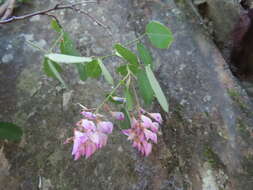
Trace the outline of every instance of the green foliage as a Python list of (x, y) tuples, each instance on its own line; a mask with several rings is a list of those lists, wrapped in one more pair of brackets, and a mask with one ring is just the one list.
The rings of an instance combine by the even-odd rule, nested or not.
[(144, 102), (146, 105), (150, 105), (152, 102), (154, 96), (154, 92), (147, 77), (146, 72), (143, 70), (141, 70), (137, 75), (137, 80), (138, 78), (137, 82), (139, 90), (139, 92), (144, 101)]
[(89, 77), (93, 78), (97, 78), (101, 75), (102, 71), (99, 63), (98, 60), (92, 60), (92, 61), (87, 63), (86, 66), (86, 70)]
[(125, 59), (128, 63), (136, 65), (138, 65), (138, 59), (136, 55), (131, 51), (119, 44), (116, 44), (114, 47), (117, 53), (117, 55)]
[(159, 83), (155, 77), (151, 69), (150, 65), (146, 66), (145, 67), (145, 68), (147, 76), (148, 79), (152, 88), (159, 103), (165, 112), (168, 112), (169, 110), (169, 108), (167, 100), (159, 84)]
[(83, 57), (67, 55), (54, 53), (50, 53), (52, 54), (48, 54), (44, 56), (46, 57), (52, 61), (59, 63), (71, 64), (78, 63), (83, 63), (92, 61), (93, 60), (89, 57)]
[[(49, 60), (46, 58), (45, 57), (43, 64), (43, 70), (45, 74), (49, 77), (51, 77), (57, 79), (57, 78), (51, 69), (49, 65)], [(58, 63), (51, 61), (52, 64), (55, 69), (58, 73), (62, 72), (62, 68), (61, 67)]]
[(113, 79), (110, 73), (107, 69), (103, 63), (101, 59), (98, 59), (98, 63), (101, 69), (103, 75), (108, 83), (112, 85), (114, 84)]
[(141, 43), (139, 42), (137, 45), (137, 49), (140, 57), (140, 61), (141, 60), (143, 64), (148, 65), (150, 64), (152, 69), (153, 67), (153, 60), (151, 54), (147, 48)]
[(67, 86), (61, 76), (54, 64), (54, 62), (52, 62), (52, 61), (48, 59), (48, 61), (47, 62), (49, 67), (48, 67), (52, 75), (60, 81), (64, 88), (67, 88)]
[(117, 68), (116, 71), (122, 75), (124, 76), (127, 75), (129, 70), (134, 74), (137, 74), (140, 70), (138, 65), (128, 64), (124, 65), (123, 65)]
[[(62, 39), (60, 43), (60, 49), (62, 54), (77, 56), (80, 56), (80, 54), (76, 48), (75, 47), (74, 43), (70, 37), (70, 36), (67, 32), (63, 31), (62, 27), (60, 26), (56, 20), (52, 20), (51, 25), (51, 26), (54, 30), (60, 34), (60, 37), (62, 37)], [(80, 79), (84, 81), (88, 78), (87, 72), (84, 64), (82, 63), (78, 63), (80, 64), (74, 64), (79, 74)]]
[(154, 21), (151, 21), (146, 27), (146, 33), (148, 36), (153, 46), (154, 46), (157, 48), (168, 48), (171, 44), (173, 41), (173, 36), (171, 30), (164, 25), (158, 22)]
[(127, 129), (131, 127), (131, 119), (128, 109), (125, 107), (124, 106), (121, 110), (121, 112), (123, 112), (125, 116), (124, 120), (122, 121), (120, 121), (120, 125), (122, 129)]
[(134, 101), (132, 93), (130, 89), (129, 88), (125, 88), (124, 91), (124, 95), (126, 98), (126, 106), (127, 110), (132, 111), (134, 107)]
[[(125, 86), (124, 97), (126, 100), (124, 111), (129, 116), (128, 110), (129, 111), (133, 110), (135, 102), (131, 90), (135, 88), (134, 84), (131, 85), (132, 81), (136, 81), (138, 86), (138, 93), (147, 105), (151, 104), (154, 98), (156, 98), (164, 111), (168, 112), (169, 106), (165, 96), (152, 70), (154, 68), (152, 55), (148, 49), (139, 41), (146, 35), (148, 37), (152, 45), (158, 48), (167, 48), (171, 45), (173, 38), (171, 31), (164, 25), (155, 21), (153, 21), (147, 24), (145, 34), (127, 44), (126, 46), (137, 42), (137, 50), (139, 57), (132, 51), (120, 44), (115, 44), (114, 49), (116, 53), (112, 54), (118, 56), (126, 62), (116, 68), (116, 72), (124, 77), (117, 86), (113, 89), (113, 93), (111, 93), (107, 96), (106, 101), (110, 100), (115, 102), (112, 97), (115, 93), (116, 89), (121, 85)], [(51, 52), (45, 55), (45, 60), (43, 64), (44, 72), (49, 76), (58, 79), (65, 87), (66, 85), (59, 73), (62, 72), (61, 64), (63, 63), (73, 65), (76, 67), (80, 76), (81, 80), (85, 80), (89, 77), (94, 78), (98, 78), (102, 74), (107, 82), (112, 85), (114, 84), (112, 76), (104, 64), (102, 59), (104, 59), (109, 56), (95, 57), (82, 57), (75, 47), (75, 46), (68, 33), (64, 31), (57, 21), (53, 20), (51, 24), (52, 28), (59, 34), (59, 38), (55, 42), (51, 49), (52, 51), (55, 45), (59, 44), (61, 53), (53, 53)], [(137, 100), (136, 93), (133, 94)], [(123, 122), (127, 123), (127, 120)], [(136, 80), (131, 80), (132, 78)]]
[(62, 32), (62, 28), (54, 18), (51, 22), (51, 28), (55, 30), (56, 32), (61, 33)]
[(16, 141), (20, 141), (23, 133), (22, 129), (16, 125), (12, 123), (6, 122), (0, 122), (0, 139)]

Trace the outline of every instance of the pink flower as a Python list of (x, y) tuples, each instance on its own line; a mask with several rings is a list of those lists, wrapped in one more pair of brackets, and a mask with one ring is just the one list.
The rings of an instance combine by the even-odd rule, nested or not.
[(149, 113), (148, 115), (153, 119), (160, 124), (163, 122), (162, 118), (160, 113)]
[(122, 112), (111, 112), (112, 116), (117, 120), (124, 120), (124, 113)]
[[(147, 156), (151, 153), (152, 149), (152, 142), (157, 144), (157, 134), (159, 126), (158, 120), (161, 124), (162, 119), (158, 116), (161, 114), (154, 114), (150, 115), (148, 114), (151, 118), (144, 115), (141, 115), (139, 119), (137, 120), (133, 117), (131, 121), (131, 127), (130, 129), (122, 130), (122, 133), (128, 136), (128, 140), (133, 141), (133, 142), (132, 146), (136, 148), (137, 150), (141, 152), (142, 155)], [(158, 122), (153, 122), (150, 118), (154, 119), (154, 120)], [(141, 113), (145, 114), (143, 112), (143, 111)]]
[(82, 119), (81, 121), (81, 125), (85, 130), (92, 131), (96, 130), (96, 126), (93, 121), (88, 120), (86, 119)]
[(86, 119), (81, 119), (77, 124), (78, 127), (74, 129), (74, 136), (73, 138), (69, 138), (64, 142), (68, 143), (72, 140), (73, 140), (73, 144), (72, 155), (74, 155), (74, 160), (78, 160), (81, 156), (86, 156), (84, 157), (88, 158), (98, 150), (107, 144), (108, 134), (112, 133), (113, 128), (113, 124), (111, 122), (107, 121), (98, 121), (97, 125), (93, 121)]
[(81, 114), (87, 118), (87, 119), (94, 120), (96, 119), (96, 114), (94, 114), (91, 112), (82, 111)]
[(107, 134), (111, 134), (113, 129), (113, 124), (111, 122), (105, 121), (101, 121), (103, 122), (98, 122), (97, 126), (99, 131), (101, 131), (103, 133)]

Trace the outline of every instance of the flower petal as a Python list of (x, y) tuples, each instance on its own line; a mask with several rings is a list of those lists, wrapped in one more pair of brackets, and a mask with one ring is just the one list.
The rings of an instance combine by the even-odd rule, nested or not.
[(151, 131), (147, 129), (144, 129), (144, 133), (147, 140), (151, 139), (154, 143), (157, 143), (157, 135)]
[(97, 149), (95, 144), (91, 142), (90, 142), (86, 144), (86, 153), (85, 151), (86, 158), (89, 158), (96, 150)]
[(90, 140), (94, 143), (98, 145), (99, 143), (99, 136), (98, 132), (92, 132), (88, 134)]
[(84, 111), (80, 113), (88, 119), (95, 120), (96, 119), (96, 115), (91, 112), (88, 112)]
[(111, 112), (112, 116), (117, 120), (124, 120), (125, 116), (124, 118), (124, 113), (122, 112)]
[(150, 143), (145, 142), (144, 144), (143, 142), (144, 152), (145, 152), (144, 155), (147, 156), (151, 153), (152, 149), (152, 144)]
[(113, 124), (111, 122), (105, 121), (101, 121), (103, 122), (100, 122), (97, 124), (98, 128), (99, 131), (106, 134), (111, 134), (113, 129)]
[(93, 121), (90, 121), (86, 119), (82, 119), (81, 122), (82, 120), (82, 127), (87, 130), (90, 131), (90, 130), (95, 131), (96, 129), (96, 127)]
[(162, 118), (160, 113), (149, 113), (149, 116), (160, 124), (163, 122)]
[(144, 123), (142, 123), (144, 127), (148, 128), (152, 125), (152, 121), (149, 117), (142, 115), (141, 114), (141, 118), (143, 122)]

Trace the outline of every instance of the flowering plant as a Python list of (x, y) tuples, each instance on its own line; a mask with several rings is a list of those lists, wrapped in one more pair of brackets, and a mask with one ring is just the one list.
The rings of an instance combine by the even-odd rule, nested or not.
[[(50, 49), (50, 53), (46, 53), (43, 65), (45, 73), (50, 77), (56, 78), (60, 81), (64, 88), (68, 88), (60, 73), (62, 70), (61, 64), (71, 64), (76, 67), (81, 80), (85, 80), (89, 77), (93, 78), (97, 78), (103, 75), (106, 81), (113, 86), (112, 90), (105, 98), (103, 102), (94, 109), (89, 109), (81, 104), (83, 118), (76, 124), (73, 137), (67, 139), (65, 143), (73, 142), (73, 147), (72, 154), (76, 160), (82, 156), (89, 157), (97, 150), (105, 146), (107, 142), (108, 135), (112, 133), (114, 127), (113, 122), (108, 120), (109, 117), (102, 114), (100, 109), (104, 108), (106, 112), (110, 114), (112, 118), (123, 121), (119, 125), (122, 133), (126, 135), (128, 140), (132, 141), (132, 146), (136, 148), (142, 155), (147, 156), (152, 152), (152, 143), (157, 143), (157, 135), (159, 127), (162, 123), (162, 118), (160, 113), (150, 113), (140, 107), (142, 103), (150, 105), (155, 97), (164, 111), (168, 113), (168, 102), (153, 72), (154, 67), (152, 55), (148, 49), (141, 41), (147, 35), (152, 45), (157, 48), (168, 48), (171, 44), (173, 40), (172, 34), (169, 28), (159, 22), (153, 21), (147, 24), (145, 33), (127, 44), (126, 45), (116, 44), (111, 55), (96, 57), (82, 57), (75, 48), (69, 36), (55, 20), (52, 23), (52, 27), (59, 33), (59, 37)], [(117, 67), (116, 72), (123, 78), (114, 86), (114, 80), (107, 68), (103, 63), (103, 60), (111, 56), (115, 56), (123, 60), (124, 64)], [(122, 110), (118, 111), (112, 111), (109, 106), (109, 102), (120, 104)], [(126, 47), (135, 43), (138, 55)], [(60, 44), (61, 53), (52, 53), (57, 44)]]

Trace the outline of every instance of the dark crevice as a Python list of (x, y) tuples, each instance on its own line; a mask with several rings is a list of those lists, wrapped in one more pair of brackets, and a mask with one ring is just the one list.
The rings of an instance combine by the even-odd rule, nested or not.
[(250, 4), (248, 0), (241, 0), (240, 4), (242, 7), (242, 8), (246, 9), (246, 10), (250, 8)]

